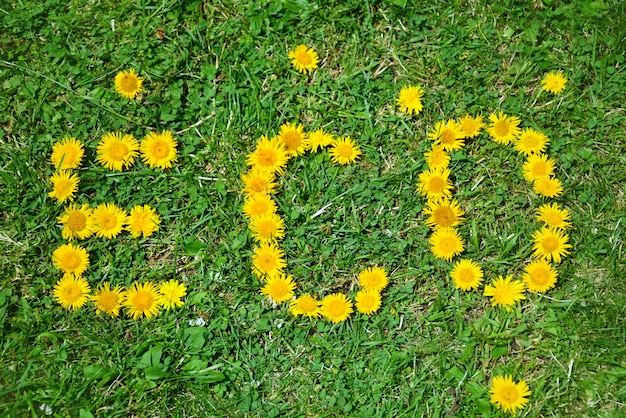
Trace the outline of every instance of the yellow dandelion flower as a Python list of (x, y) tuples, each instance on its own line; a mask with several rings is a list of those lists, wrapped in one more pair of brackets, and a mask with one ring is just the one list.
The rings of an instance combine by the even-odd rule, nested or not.
[(294, 50), (288, 53), (288, 58), (291, 59), (292, 64), (297, 71), (303, 74), (307, 72), (311, 72), (318, 68), (319, 59), (318, 54), (315, 50), (306, 46), (301, 44), (297, 46)]
[(69, 206), (64, 208), (64, 213), (56, 219), (63, 225), (62, 234), (63, 238), (69, 240), (76, 238), (82, 240), (90, 237), (94, 231), (94, 225), (92, 217), (92, 211), (87, 204), (80, 205), (72, 204)]
[(461, 254), (464, 250), (464, 242), (456, 229), (452, 228), (438, 228), (429, 238), (429, 242), (431, 245), (431, 250), (435, 257), (450, 261), (457, 255)]
[(537, 231), (533, 234), (533, 251), (534, 249), (533, 257), (543, 259), (548, 261), (552, 260), (557, 263), (560, 263), (563, 257), (569, 253), (570, 244), (568, 244), (569, 237), (563, 230), (550, 227), (542, 227), (541, 230)]
[(243, 208), (244, 216), (249, 220), (255, 217), (266, 214), (272, 213), (276, 213), (277, 209), (277, 206), (273, 199), (267, 194), (263, 193), (259, 193), (246, 198)]
[(358, 157), (362, 154), (361, 150), (349, 136), (345, 137), (340, 137), (333, 141), (329, 149), (329, 154), (333, 163), (344, 165), (354, 163)]
[(141, 91), (143, 82), (143, 78), (137, 75), (137, 74), (133, 68), (128, 71), (122, 71), (118, 73), (115, 77), (114, 82), (115, 90), (122, 96), (128, 99), (134, 99), (137, 94)]
[(453, 268), (450, 273), (450, 275), (454, 282), (456, 288), (466, 291), (477, 289), (482, 283), (484, 275), (483, 271), (480, 265), (471, 259), (464, 259), (455, 263)]
[(127, 215), (125, 211), (114, 204), (106, 203), (98, 205), (93, 211), (92, 214), (96, 236), (101, 237), (105, 237), (110, 239), (116, 237), (124, 228), (124, 226), (127, 222)]
[(527, 156), (531, 154), (540, 154), (544, 152), (550, 140), (544, 133), (531, 128), (527, 128), (522, 130), (518, 138), (514, 142), (514, 147), (519, 153)]
[(75, 169), (79, 167), (84, 153), (84, 145), (73, 137), (64, 137), (61, 141), (54, 144), (51, 156), (51, 162), (57, 170)]
[(265, 242), (278, 240), (284, 237), (284, 222), (276, 213), (267, 213), (253, 218), (252, 218), (248, 228), (252, 231), (254, 240), (258, 242)]
[(256, 145), (255, 151), (252, 153), (247, 155), (246, 159), (247, 165), (266, 170), (274, 173), (283, 174), (286, 165), (289, 158), (283, 144), (277, 136), (269, 140), (264, 134)]
[(55, 284), (53, 291), (53, 295), (58, 303), (62, 305), (65, 309), (72, 310), (76, 310), (83, 306), (89, 299), (90, 285), (82, 276), (67, 273)]
[(279, 142), (283, 144), (286, 153), (289, 158), (305, 153), (307, 142), (307, 136), (302, 125), (293, 123), (286, 123), (281, 125), (278, 136)]
[(516, 137), (519, 135), (520, 131), (519, 124), (521, 123), (519, 118), (513, 116), (509, 116), (500, 111), (497, 113), (492, 113), (489, 117), (490, 123), (487, 129), (488, 133), (494, 141), (502, 144), (507, 145)]
[(284, 258), (284, 252), (278, 248), (276, 244), (271, 242), (269, 243), (261, 243), (260, 246), (255, 248), (252, 258), (253, 270), (254, 274), (262, 278), (273, 277), (282, 272), (286, 265)]
[(64, 170), (57, 173), (53, 174), (50, 180), (53, 186), (53, 190), (47, 194), (48, 196), (55, 199), (60, 203), (73, 200), (78, 189), (79, 179), (77, 175), (72, 173), (68, 170)]
[(142, 283), (133, 283), (130, 288), (126, 291), (126, 297), (122, 304), (126, 309), (127, 315), (135, 319), (141, 318), (143, 316), (150, 318), (157, 315), (160, 311), (160, 305), (161, 297), (157, 288), (154, 283), (149, 281)]
[(147, 134), (140, 144), (141, 158), (144, 163), (153, 168), (159, 168), (164, 169), (172, 167), (172, 162), (177, 161), (177, 152), (176, 148), (178, 144), (171, 131), (167, 130), (163, 130), (161, 133), (151, 132)]
[(511, 376), (506, 375), (504, 376), (494, 376), (490, 390), (490, 402), (494, 404), (505, 412), (516, 413), (518, 409), (523, 409), (528, 402), (527, 397), (531, 395), (531, 393), (526, 382), (522, 380), (518, 384), (513, 381)]
[(304, 294), (291, 302), (289, 309), (292, 315), (296, 316), (300, 315), (309, 317), (310, 318), (317, 318), (321, 315), (320, 302), (314, 297), (309, 294)]
[(345, 321), (353, 311), (353, 302), (345, 295), (340, 293), (337, 293), (326, 296), (321, 302), (321, 312), (324, 317), (334, 323)]
[(548, 72), (541, 81), (541, 88), (545, 91), (555, 94), (561, 93), (565, 88), (566, 84), (568, 80), (563, 74), (563, 72), (560, 71), (556, 72)]
[(182, 299), (187, 293), (187, 289), (185, 285), (175, 280), (170, 280), (165, 282), (164, 282), (159, 285), (159, 292), (161, 296), (159, 303), (163, 308), (167, 310), (185, 305)]
[(434, 141), (434, 143), (442, 146), (445, 151), (449, 152), (461, 149), (464, 145), (464, 134), (459, 125), (452, 118), (446, 122), (442, 121), (438, 121), (433, 128), (428, 134), (428, 138)]
[(286, 276), (284, 274), (280, 274), (268, 278), (260, 292), (264, 295), (273, 303), (279, 304), (289, 300), (294, 296), (294, 290), (296, 285), (291, 276)]
[(523, 165), (524, 178), (529, 182), (533, 182), (538, 179), (548, 177), (554, 174), (555, 166), (555, 161), (547, 156), (546, 154), (532, 154), (528, 156), (526, 161)]
[(442, 145), (433, 144), (430, 151), (428, 151), (424, 154), (425, 160), (428, 166), (429, 170), (442, 170), (448, 168), (450, 160), (449, 154), (447, 153)]
[(272, 194), (277, 186), (274, 180), (275, 177), (273, 173), (254, 167), (241, 176), (242, 181), (244, 184), (243, 192), (250, 197), (259, 194)]
[(306, 148), (311, 150), (312, 152), (316, 152), (332, 144), (334, 140), (333, 135), (324, 131), (323, 129), (319, 129), (309, 133), (306, 140)]
[(70, 243), (62, 245), (53, 251), (52, 260), (56, 268), (57, 268), (65, 273), (71, 273), (79, 277), (86, 270), (89, 265), (89, 256), (86, 250), (81, 246)]
[(385, 269), (377, 266), (373, 266), (375, 267), (370, 267), (363, 270), (358, 274), (358, 278), (359, 284), (364, 290), (370, 290), (381, 293), (385, 289), (389, 282), (388, 275)]
[(508, 311), (512, 311), (512, 307), (514, 306), (516, 301), (525, 299), (524, 293), (525, 289), (524, 283), (518, 280), (513, 280), (511, 274), (505, 277), (499, 276), (489, 285), (485, 286), (483, 295), (486, 296), (491, 297), (491, 305), (496, 306), (500, 305)]
[(404, 112), (410, 115), (414, 114), (412, 113), (418, 114), (422, 111), (423, 107), (422, 102), (422, 98), (424, 94), (424, 91), (421, 87), (417, 86), (408, 85), (401, 88), (399, 95), (396, 101), (399, 107), (400, 111)]
[(161, 219), (159, 215), (148, 205), (137, 205), (132, 208), (126, 220), (126, 225), (125, 229), (130, 232), (130, 233), (133, 238), (137, 238), (142, 235), (145, 237), (151, 236), (154, 232), (158, 230)]
[(547, 260), (536, 260), (525, 266), (522, 279), (527, 289), (533, 292), (545, 292), (555, 286), (557, 279), (557, 272)]
[(96, 314), (104, 313), (112, 317), (117, 317), (119, 314), (119, 310), (125, 298), (125, 290), (120, 286), (116, 286), (115, 288), (111, 289), (109, 282), (104, 282), (95, 292), (90, 298), (94, 304), (96, 310)]
[(420, 173), (419, 176), (418, 190), (429, 199), (446, 198), (450, 198), (453, 187), (451, 180), (449, 178), (451, 171), (447, 169), (433, 169)]
[(429, 215), (428, 219), (426, 220), (426, 224), (434, 230), (441, 228), (454, 227), (458, 225), (462, 222), (464, 213), (455, 199), (451, 200), (444, 198), (439, 198), (428, 201), (428, 207), (423, 210), (424, 214)]
[(566, 209), (562, 209), (555, 203), (550, 204), (544, 204), (538, 208), (536, 217), (538, 221), (545, 223), (548, 227), (552, 227), (562, 229), (566, 229), (571, 227), (570, 218), (570, 212)]
[(561, 182), (557, 178), (553, 177), (545, 177), (534, 180), (533, 184), (533, 188), (534, 192), (540, 195), (547, 197), (552, 198), (560, 196), (563, 192), (563, 188)]
[(482, 114), (474, 117), (468, 114), (467, 114), (458, 121), (458, 125), (460, 128), (464, 138), (474, 138), (480, 134), (482, 130), (485, 126), (484, 120)]
[(382, 300), (380, 293), (376, 291), (363, 289), (363, 290), (359, 291), (355, 297), (355, 304), (358, 311), (366, 315), (370, 315), (376, 312), (380, 309)]
[(104, 134), (97, 146), (97, 158), (101, 165), (111, 170), (115, 170), (120, 171), (131, 166), (134, 162), (138, 154), (139, 144), (137, 140), (132, 135), (124, 134), (124, 135), (119, 132), (112, 132)]

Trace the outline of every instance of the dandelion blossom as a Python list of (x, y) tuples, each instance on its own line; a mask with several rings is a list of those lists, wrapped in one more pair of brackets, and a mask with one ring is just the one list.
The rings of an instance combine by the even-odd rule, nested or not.
[(566, 229), (571, 227), (570, 218), (570, 212), (566, 209), (562, 209), (555, 203), (550, 204), (544, 204), (538, 208), (536, 217), (538, 221), (543, 222), (546, 226), (551, 227), (562, 229)]
[(307, 141), (307, 136), (302, 125), (293, 123), (286, 123), (281, 126), (277, 137), (284, 147), (286, 153), (289, 158), (303, 154), (306, 150)]
[(167, 310), (178, 307), (183, 306), (184, 302), (183, 303), (182, 299), (187, 293), (187, 289), (184, 284), (180, 283), (175, 280), (170, 280), (165, 282), (164, 282), (159, 285), (159, 292), (161, 296), (159, 302), (162, 307)]
[(296, 316), (300, 315), (309, 317), (310, 318), (318, 318), (321, 314), (320, 306), (320, 302), (314, 297), (309, 294), (304, 294), (291, 302), (289, 309), (292, 315)]
[(464, 212), (460, 207), (458, 203), (455, 199), (451, 200), (444, 198), (439, 198), (428, 201), (428, 207), (423, 210), (424, 214), (429, 215), (428, 219), (426, 220), (426, 224), (434, 230), (441, 228), (454, 227), (460, 224), (463, 219)]
[(87, 204), (80, 205), (72, 204), (64, 209), (64, 213), (56, 219), (63, 225), (62, 234), (63, 238), (69, 240), (76, 239), (85, 239), (90, 237), (94, 231), (94, 225), (92, 217), (92, 211)]
[(69, 172), (69, 170), (64, 170), (54, 174), (50, 179), (54, 189), (48, 193), (48, 196), (55, 199), (60, 203), (73, 200), (78, 189), (79, 179), (77, 175)]
[(309, 133), (306, 140), (306, 148), (311, 150), (312, 152), (316, 152), (332, 144), (334, 140), (333, 135), (324, 131), (323, 129), (319, 129)]
[(283, 144), (277, 137), (268, 140), (267, 136), (262, 136), (260, 140), (258, 141), (254, 152), (248, 155), (246, 159), (247, 165), (267, 170), (274, 173), (283, 174), (288, 160), (288, 155)]
[(571, 246), (568, 242), (569, 238), (567, 234), (562, 230), (550, 227), (542, 227), (541, 230), (537, 231), (533, 234), (533, 239), (534, 243), (533, 248), (534, 252), (533, 257), (543, 259), (548, 261), (552, 260), (557, 263), (560, 263), (563, 257), (569, 253), (569, 249)]
[(513, 280), (511, 275), (505, 276), (507, 277), (500, 276), (493, 280), (492, 284), (485, 286), (484, 292), (484, 296), (488, 296), (492, 298), (491, 303), (492, 306), (503, 306), (507, 311), (511, 311), (516, 301), (525, 299), (524, 293), (525, 289), (524, 283), (518, 280)]
[(422, 98), (424, 94), (424, 90), (418, 86), (407, 85), (409, 86), (403, 86), (396, 101), (398, 106), (401, 111), (406, 113), (412, 116), (413, 113), (418, 114), (422, 111), (423, 107), (422, 102)]
[(519, 153), (527, 156), (531, 154), (540, 154), (544, 152), (549, 142), (549, 138), (543, 133), (532, 128), (528, 128), (521, 131), (518, 138), (514, 142), (514, 147)]
[(453, 187), (452, 183), (449, 178), (451, 171), (446, 168), (444, 169), (433, 169), (420, 173), (419, 176), (418, 190), (429, 199), (446, 198), (450, 198)]
[(126, 225), (125, 229), (130, 232), (130, 233), (133, 238), (137, 238), (142, 235), (145, 237), (151, 236), (154, 232), (158, 230), (161, 219), (159, 215), (148, 205), (137, 205), (132, 208), (126, 220)]
[(267, 297), (273, 303), (279, 304), (289, 300), (294, 296), (294, 290), (296, 285), (291, 276), (287, 276), (281, 274), (268, 278), (260, 292)]
[(81, 275), (86, 270), (89, 265), (89, 256), (87, 252), (83, 247), (71, 243), (62, 245), (53, 251), (52, 260), (56, 268), (57, 268), (65, 273), (71, 273), (77, 276)]
[(369, 315), (373, 314), (380, 309), (381, 305), (381, 296), (379, 292), (372, 290), (364, 290), (359, 291), (355, 297), (355, 305), (358, 311), (364, 314)]
[(523, 409), (528, 402), (527, 397), (531, 395), (531, 393), (526, 382), (522, 380), (518, 384), (513, 381), (511, 376), (506, 375), (504, 376), (494, 376), (490, 390), (490, 402), (494, 404), (505, 412), (516, 413), (518, 409)]
[(388, 276), (386, 270), (377, 266), (373, 266), (375, 267), (370, 267), (363, 270), (358, 274), (358, 278), (359, 284), (363, 289), (367, 290), (371, 290), (379, 293), (386, 288), (389, 282)]
[(335, 324), (346, 320), (353, 311), (353, 302), (345, 295), (340, 293), (336, 293), (326, 296), (321, 302), (321, 314)]
[(464, 134), (459, 125), (453, 120), (451, 119), (446, 122), (442, 121), (438, 121), (428, 135), (429, 139), (433, 140), (435, 144), (441, 145), (445, 151), (449, 152), (461, 149), (464, 145)]
[(431, 245), (431, 250), (435, 257), (450, 261), (457, 255), (461, 254), (464, 250), (464, 243), (456, 228), (438, 228), (429, 238), (429, 242)]
[(488, 133), (494, 141), (507, 146), (513, 139), (519, 135), (520, 131), (519, 125), (520, 123), (520, 119), (516, 117), (507, 115), (500, 111), (497, 113), (492, 113), (489, 117), (490, 123), (487, 129)]
[(114, 204), (104, 203), (99, 205), (93, 210), (92, 214), (96, 236), (110, 238), (108, 239), (115, 238), (124, 228), (124, 226), (127, 222), (127, 215), (125, 211)]
[(427, 151), (424, 155), (425, 161), (428, 166), (429, 170), (442, 170), (448, 168), (450, 160), (449, 154), (447, 153), (442, 145), (433, 144), (430, 151)]
[(294, 50), (288, 53), (288, 58), (291, 59), (292, 64), (296, 70), (303, 74), (307, 72), (311, 72), (318, 68), (319, 59), (318, 54), (315, 50), (306, 46), (301, 44), (297, 46)]
[(252, 218), (248, 228), (252, 231), (254, 240), (260, 242), (274, 241), (284, 237), (284, 222), (276, 213), (268, 213)]
[(477, 289), (480, 285), (482, 283), (484, 274), (482, 269), (478, 263), (470, 259), (464, 259), (455, 263), (453, 268), (450, 273), (450, 275), (454, 282), (456, 288), (466, 291)]
[(333, 163), (344, 165), (354, 163), (356, 160), (362, 153), (360, 149), (348, 135), (347, 137), (340, 137), (333, 141), (329, 149), (329, 154)]
[(485, 125), (482, 114), (474, 117), (468, 114), (467, 114), (458, 121), (458, 125), (460, 128), (464, 138), (474, 138), (480, 134)]
[(128, 71), (122, 71), (118, 73), (115, 77), (114, 82), (115, 90), (122, 96), (128, 99), (134, 99), (135, 97), (141, 90), (143, 82), (143, 78), (137, 75), (137, 74), (133, 68)]
[(560, 71), (556, 72), (550, 72), (545, 75), (541, 82), (541, 86), (543, 90), (554, 94), (558, 94), (562, 92), (565, 88), (566, 84), (568, 80), (563, 74), (563, 72)]
[(241, 176), (242, 181), (244, 184), (243, 192), (250, 197), (259, 194), (268, 194), (273, 193), (277, 185), (274, 181), (275, 177), (273, 173), (254, 167)]
[(553, 177), (545, 177), (534, 180), (533, 184), (533, 188), (534, 192), (540, 195), (547, 197), (552, 198), (560, 196), (563, 192), (563, 188), (561, 182), (557, 178)]
[(95, 306), (96, 314), (104, 313), (112, 317), (117, 317), (119, 314), (119, 310), (125, 298), (125, 290), (120, 286), (116, 286), (115, 288), (111, 289), (109, 282), (104, 282), (101, 286), (97, 288), (94, 295), (90, 297)]
[(278, 248), (276, 244), (271, 242), (269, 243), (261, 243), (259, 247), (255, 248), (254, 253), (252, 257), (253, 271), (256, 275), (262, 278), (272, 277), (282, 272), (286, 265), (284, 258), (284, 252)]
[(161, 298), (157, 288), (154, 283), (148, 281), (143, 283), (133, 283), (130, 288), (126, 291), (126, 297), (123, 304), (127, 311), (127, 315), (135, 319), (141, 318), (143, 316), (150, 318), (157, 315), (160, 311), (160, 302)]
[(522, 279), (527, 289), (533, 292), (545, 292), (555, 286), (557, 279), (557, 272), (547, 260), (536, 260), (525, 266)]
[(57, 170), (75, 169), (79, 167), (84, 153), (84, 145), (73, 137), (64, 137), (61, 141), (54, 144), (51, 156), (51, 162)]
[(72, 310), (76, 310), (84, 305), (88, 301), (89, 297), (90, 287), (88, 282), (83, 277), (72, 274), (66, 273), (57, 283), (54, 287), (53, 294), (57, 302), (62, 305), (65, 309)]
[(554, 174), (555, 166), (555, 161), (547, 156), (546, 154), (532, 154), (528, 156), (526, 161), (523, 165), (523, 171), (525, 180), (532, 182), (538, 179), (548, 177)]
[(147, 134), (140, 144), (141, 158), (144, 163), (153, 168), (159, 168), (164, 169), (172, 167), (172, 162), (177, 161), (177, 152), (176, 148), (178, 144), (171, 131), (167, 130), (163, 130), (161, 133), (151, 132)]
[(111, 170), (115, 170), (120, 171), (131, 166), (134, 162), (138, 154), (139, 147), (139, 143), (132, 135), (124, 134), (117, 132), (112, 132), (104, 134), (97, 146), (97, 158), (101, 165)]

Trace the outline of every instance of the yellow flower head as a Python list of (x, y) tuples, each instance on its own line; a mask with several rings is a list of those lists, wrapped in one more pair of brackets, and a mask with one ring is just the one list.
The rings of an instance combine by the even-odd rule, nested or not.
[(424, 154), (425, 160), (428, 166), (429, 170), (440, 170), (447, 169), (450, 161), (450, 157), (442, 145), (433, 144), (430, 151), (428, 151)]
[(554, 94), (558, 94), (563, 91), (568, 80), (561, 71), (555, 72), (550, 72), (545, 75), (541, 82), (541, 86), (543, 90)]
[(429, 238), (429, 242), (431, 245), (431, 251), (436, 257), (450, 261), (457, 255), (461, 254), (464, 250), (464, 243), (456, 228), (447, 227), (449, 228), (440, 228), (434, 231), (434, 232)]
[(464, 138), (474, 138), (480, 134), (485, 125), (482, 114), (474, 117), (468, 114), (467, 114), (458, 121), (458, 125), (460, 128)]
[(243, 208), (243, 212), (247, 219), (250, 220), (255, 217), (266, 214), (276, 213), (277, 209), (276, 203), (274, 201), (268, 194), (263, 193), (259, 193), (248, 197), (245, 201)]
[(57, 268), (65, 273), (71, 273), (77, 276), (79, 276), (86, 270), (89, 265), (89, 256), (87, 252), (83, 247), (71, 243), (62, 245), (53, 251), (52, 260), (56, 268)]
[(448, 152), (454, 151), (460, 149), (465, 145), (463, 139), (465, 135), (458, 124), (452, 118), (446, 122), (442, 121), (438, 121), (433, 129), (428, 133), (428, 138), (434, 141), (435, 144), (440, 145)]
[(462, 222), (464, 213), (455, 199), (451, 200), (444, 198), (439, 198), (428, 201), (428, 207), (423, 210), (424, 213), (429, 216), (425, 223), (435, 230), (440, 228), (453, 227), (457, 226)]
[(148, 205), (137, 205), (132, 208), (129, 215), (126, 219), (126, 225), (125, 229), (128, 230), (133, 238), (137, 238), (142, 235), (145, 237), (151, 236), (154, 232), (158, 230), (161, 219), (159, 215)]
[(525, 381), (521, 380), (518, 384), (513, 381), (511, 376), (506, 375), (504, 376), (494, 376), (490, 390), (490, 402), (494, 404), (505, 412), (516, 413), (518, 409), (523, 409), (528, 402), (527, 397), (531, 395), (531, 393)]
[(532, 154), (528, 156), (526, 161), (523, 165), (524, 178), (529, 182), (533, 182), (538, 179), (548, 177), (553, 175), (555, 167), (555, 161), (547, 156), (546, 154)]
[(310, 48), (305, 45), (300, 44), (293, 51), (288, 52), (288, 58), (291, 59), (292, 64), (296, 70), (303, 74), (307, 72), (311, 72), (318, 68), (319, 58), (317, 52)]
[(295, 316), (299, 315), (306, 316), (310, 318), (317, 318), (321, 315), (320, 302), (314, 297), (309, 294), (305, 294), (292, 301), (289, 308), (291, 314)]
[(254, 240), (258, 242), (272, 242), (284, 237), (284, 222), (276, 213), (267, 213), (262, 215), (252, 218), (248, 228), (252, 231)]
[(55, 199), (60, 203), (73, 200), (78, 189), (79, 179), (77, 175), (72, 173), (68, 170), (64, 170), (54, 174), (50, 179), (54, 189), (48, 193), (48, 196)]
[(106, 203), (98, 205), (93, 211), (92, 214), (96, 236), (101, 237), (105, 237), (110, 239), (116, 237), (124, 228), (124, 226), (127, 222), (127, 215), (125, 211), (114, 204)]
[(82, 240), (90, 237), (94, 231), (94, 226), (92, 216), (92, 211), (87, 204), (80, 205), (72, 204), (64, 209), (64, 213), (56, 219), (63, 225), (62, 234), (63, 238), (69, 240), (76, 238)]
[(284, 258), (284, 252), (277, 247), (275, 243), (261, 243), (259, 247), (255, 248), (252, 258), (253, 268), (253, 272), (259, 277), (264, 278), (273, 277), (282, 272), (286, 265)]
[(340, 137), (334, 140), (329, 149), (329, 154), (333, 163), (343, 165), (354, 163), (358, 157), (362, 154), (361, 150), (349, 136), (345, 137)]
[(281, 126), (277, 137), (279, 141), (284, 147), (286, 153), (289, 158), (297, 156), (305, 153), (307, 144), (307, 136), (302, 125), (291, 123), (286, 123)]
[(450, 273), (450, 275), (454, 282), (456, 288), (466, 291), (476, 289), (479, 287), (483, 280), (484, 273), (479, 264), (470, 259), (464, 259), (455, 263), (453, 268)]
[(539, 207), (537, 211), (536, 219), (543, 223), (547, 226), (561, 229), (566, 229), (571, 227), (570, 218), (570, 212), (566, 209), (562, 209), (555, 203), (550, 204), (545, 204)]
[(563, 188), (561, 182), (557, 178), (553, 177), (542, 177), (534, 180), (533, 184), (533, 188), (534, 192), (540, 195), (547, 197), (552, 198), (560, 196), (563, 192)]
[(265, 135), (257, 142), (255, 151), (247, 156), (246, 160), (247, 165), (274, 173), (283, 174), (286, 165), (289, 158), (284, 146), (280, 139), (276, 137), (269, 139)]
[(119, 314), (119, 310), (125, 298), (125, 292), (123, 288), (119, 286), (117, 286), (111, 290), (109, 282), (105, 282), (96, 290), (94, 295), (90, 297), (95, 306), (96, 314), (104, 313), (112, 317), (117, 317)]
[(382, 299), (380, 293), (376, 291), (372, 290), (365, 290), (365, 289), (358, 292), (355, 298), (355, 304), (358, 311), (364, 314), (369, 315), (373, 314), (380, 309)]
[(187, 289), (184, 284), (180, 283), (175, 280), (170, 280), (159, 285), (159, 292), (161, 295), (160, 302), (159, 302), (162, 307), (167, 310), (178, 307), (183, 306), (184, 302), (181, 300), (187, 293)]
[(76, 310), (84, 305), (88, 301), (90, 289), (89, 283), (82, 277), (67, 272), (57, 283), (54, 287), (53, 294), (57, 302), (62, 305), (65, 309), (72, 310)]
[(363, 289), (367, 290), (371, 290), (379, 293), (386, 288), (389, 282), (388, 276), (386, 270), (378, 266), (374, 266), (365, 269), (359, 273), (358, 278), (359, 284)]
[(125, 134), (118, 132), (104, 134), (97, 146), (97, 158), (101, 165), (111, 170), (115, 170), (120, 171), (131, 166), (134, 162), (135, 158), (138, 154), (139, 144), (137, 140), (131, 135)]
[(176, 140), (172, 137), (172, 132), (168, 130), (163, 130), (161, 133), (151, 132), (147, 134), (140, 144), (141, 158), (144, 163), (153, 168), (159, 168), (163, 169), (172, 167), (172, 162), (177, 161), (177, 152), (176, 148), (178, 144)]
[(324, 317), (334, 323), (345, 321), (353, 311), (353, 302), (345, 295), (340, 293), (337, 293), (326, 296), (321, 302), (321, 312)]
[(61, 141), (54, 144), (51, 157), (51, 161), (57, 170), (75, 169), (79, 167), (84, 153), (84, 145), (73, 137), (64, 137)]
[(527, 156), (531, 154), (540, 154), (544, 152), (549, 142), (549, 138), (542, 132), (527, 127), (526, 129), (522, 130), (518, 138), (514, 142), (514, 147), (519, 153)]
[(279, 304), (289, 300), (294, 296), (294, 290), (296, 285), (291, 276), (286, 276), (283, 274), (277, 274), (276, 276), (268, 278), (260, 292), (267, 297), (273, 303)]
[(449, 178), (451, 171), (446, 168), (444, 169), (433, 169), (419, 173), (419, 178), (418, 189), (422, 195), (427, 196), (428, 199), (447, 198), (451, 198), (451, 191), (453, 187), (452, 183)]
[(130, 71), (122, 71), (118, 73), (115, 77), (114, 82), (115, 90), (122, 96), (129, 99), (133, 99), (141, 90), (143, 82), (143, 78), (137, 75), (137, 74), (133, 68), (131, 68)]
[(251, 197), (257, 194), (272, 194), (277, 185), (274, 181), (275, 177), (273, 173), (254, 167), (240, 177), (244, 185), (243, 191), (247, 196)]
[(130, 288), (126, 291), (126, 297), (123, 304), (127, 311), (127, 315), (135, 319), (141, 318), (143, 316), (150, 318), (157, 315), (160, 311), (160, 305), (161, 297), (156, 286), (150, 281), (143, 283), (133, 283)]
[(311, 150), (312, 152), (316, 152), (332, 144), (334, 140), (333, 135), (324, 131), (323, 129), (319, 129), (309, 133), (306, 142), (306, 148)]
[(520, 131), (519, 124), (521, 123), (519, 118), (513, 116), (509, 116), (500, 111), (497, 113), (492, 113), (489, 117), (490, 123), (487, 129), (488, 133), (494, 141), (507, 146), (513, 139), (519, 135)]
[(537, 231), (533, 234), (533, 239), (534, 243), (533, 248), (534, 252), (532, 257), (543, 259), (548, 261), (552, 260), (557, 263), (560, 263), (563, 257), (569, 253), (569, 249), (571, 246), (568, 242), (569, 237), (563, 230), (550, 227), (542, 227), (541, 230)]
[(545, 292), (555, 286), (557, 279), (557, 273), (549, 262), (545, 260), (536, 260), (525, 266), (522, 279), (527, 289), (533, 292)]
[(500, 276), (494, 280), (491, 285), (485, 286), (483, 295), (491, 297), (491, 306), (503, 306), (507, 311), (511, 311), (516, 301), (525, 299), (524, 293), (525, 289), (524, 283), (518, 280), (513, 280), (511, 275), (505, 276), (507, 277)]
[(406, 113), (412, 116), (413, 113), (418, 114), (422, 111), (423, 107), (422, 102), (422, 98), (424, 94), (424, 90), (418, 86), (406, 85), (400, 90), (399, 95), (396, 101), (398, 106), (401, 111)]

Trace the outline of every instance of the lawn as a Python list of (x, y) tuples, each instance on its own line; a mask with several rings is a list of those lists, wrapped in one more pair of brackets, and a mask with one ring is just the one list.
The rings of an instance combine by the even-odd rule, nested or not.
[[(208, 1), (11, 0), (0, 5), (0, 189), (3, 195), (0, 205), (0, 417), (221, 417), (244, 416), (333, 417), (544, 416), (619, 417), (626, 411), (626, 258), (623, 232), (626, 221), (626, 3), (619, 1), (344, 0)], [(321, 299), (336, 292), (354, 299), (360, 290), (359, 272), (380, 265), (390, 276), (378, 310), (369, 315), (356, 311), (339, 321), (292, 315), (288, 302), (275, 304), (261, 292), (266, 283), (253, 270), (257, 243), (243, 213), (248, 158), (264, 135), (273, 139), (285, 124), (300, 125), (307, 134), (319, 129), (354, 141), (362, 155), (348, 165), (333, 162), (331, 148), (290, 158), (272, 196), (285, 229), (279, 244), (299, 297), (307, 292)], [(90, 254), (84, 277), (93, 292), (105, 282), (127, 289), (136, 283), (175, 281), (187, 287), (183, 305), (135, 320), (123, 307), (118, 317), (96, 312), (91, 300), (78, 310), (65, 309), (53, 294), (62, 274), (52, 261), (56, 250), (67, 243), (59, 220), (68, 204), (49, 195), (56, 170), (51, 158), (54, 145), (69, 135), (85, 145), (75, 203), (95, 208), (108, 202), (128, 211), (138, 205), (149, 205), (161, 219), (156, 232), (135, 238), (131, 233), (75, 240)], [(523, 177), (526, 157), (510, 145), (495, 142), (485, 130), (449, 153), (451, 195), (465, 212), (458, 228), (464, 252), (447, 261), (432, 252), (427, 197), (418, 189), (436, 124), (482, 114), (485, 122), (499, 112), (518, 118), (522, 129), (533, 128), (550, 138), (546, 150), (564, 191), (548, 198)], [(570, 211), (569, 253), (552, 265), (559, 275), (555, 286), (544, 292), (526, 291), (508, 310), (483, 293), (499, 276), (520, 280), (533, 257), (534, 235), (541, 227), (536, 210), (549, 202)], [(119, 132), (139, 139), (168, 130), (176, 141), (177, 158), (170, 167), (156, 167), (141, 158), (122, 170), (111, 170), (99, 162), (97, 146), (108, 133)], [(489, 400), (494, 378), (507, 375), (529, 386), (528, 403), (512, 415)], [(475, 290), (458, 289), (449, 273), (460, 259), (476, 260), (484, 271), (484, 280)], [(141, 91), (132, 100), (119, 95), (113, 85), (117, 74), (132, 68), (144, 79)], [(289, 53), (302, 43), (319, 54), (318, 68), (301, 74), (292, 65)], [(397, 105), (400, 90), (408, 85), (423, 88), (422, 111), (410, 114)], [(559, 71), (569, 80), (557, 95), (540, 88), (546, 73)]]

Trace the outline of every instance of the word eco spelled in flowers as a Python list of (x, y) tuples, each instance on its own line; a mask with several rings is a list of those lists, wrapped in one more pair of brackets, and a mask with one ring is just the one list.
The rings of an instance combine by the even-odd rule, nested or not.
[[(97, 314), (104, 313), (112, 317), (118, 316), (120, 308), (125, 307), (127, 315), (135, 319), (145, 316), (150, 319), (162, 310), (183, 306), (182, 298), (186, 295), (186, 287), (174, 279), (158, 284), (152, 282), (134, 283), (127, 289), (104, 281), (91, 295), (91, 287), (83, 275), (90, 265), (89, 255), (84, 247), (73, 242), (77, 240), (85, 240), (95, 235), (99, 238), (113, 239), (126, 230), (133, 238), (150, 237), (158, 230), (162, 218), (148, 205), (136, 205), (128, 212), (113, 203), (102, 203), (93, 208), (87, 203), (69, 203), (57, 219), (62, 227), (61, 236), (69, 242), (53, 250), (52, 259), (54, 266), (64, 274), (54, 287), (53, 294), (59, 304), (69, 310), (77, 310), (91, 300)], [(140, 142), (131, 135), (113, 131), (103, 135), (96, 148), (98, 162), (105, 168), (112, 171), (121, 171), (130, 168), (139, 157), (148, 167), (161, 169), (170, 168), (177, 159), (177, 142), (170, 131), (151, 132)], [(79, 176), (71, 171), (79, 168), (85, 151), (84, 144), (72, 137), (66, 137), (52, 146), (51, 162), (57, 172), (50, 178), (53, 188), (49, 195), (60, 203), (74, 202), (79, 186)], [(120, 73), (115, 79), (116, 90), (125, 97), (133, 98), (141, 87), (141, 79), (132, 71)]]

